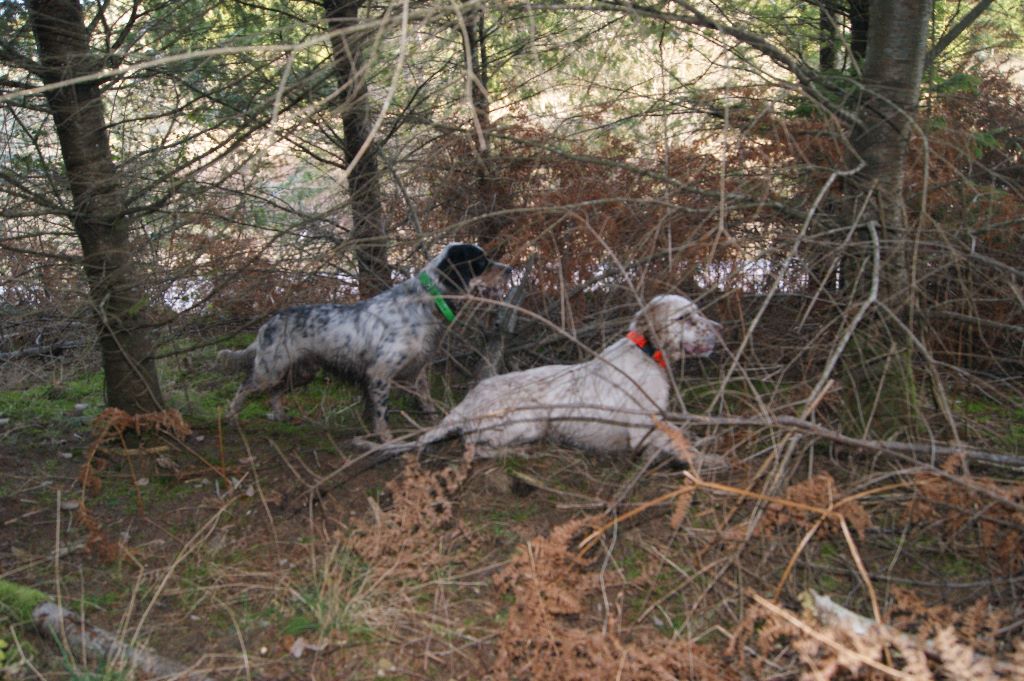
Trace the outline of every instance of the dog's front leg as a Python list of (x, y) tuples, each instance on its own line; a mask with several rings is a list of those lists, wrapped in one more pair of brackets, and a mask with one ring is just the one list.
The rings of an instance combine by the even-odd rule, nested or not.
[(238, 388), (235, 395), (229, 404), (225, 415), (228, 420), (234, 422), (238, 420), (239, 413), (249, 393), (245, 388), (244, 384)]
[(414, 388), (415, 394), (422, 411), (428, 416), (435, 420), (438, 415), (438, 411), (431, 396), (429, 376), (425, 365), (418, 373), (415, 379)]
[(674, 438), (657, 428), (650, 432), (643, 444), (644, 451), (655, 456), (660, 455), (677, 465), (684, 465), (696, 473), (724, 470), (729, 467), (728, 459), (717, 454), (703, 452), (694, 445), (688, 434), (680, 432), (678, 437)]
[(391, 440), (391, 434), (387, 423), (388, 401), (390, 389), (390, 381), (381, 377), (368, 376), (365, 387), (366, 407), (367, 416), (372, 425), (373, 431), (383, 440)]
[(655, 458), (659, 456), (685, 464), (691, 462), (687, 460), (688, 452), (679, 452), (671, 438), (664, 432), (654, 427), (639, 424), (629, 425), (629, 440), (630, 448), (638, 452), (642, 452), (647, 456)]
[(226, 414), (228, 420), (234, 422), (238, 420), (238, 416), (248, 397), (252, 394), (259, 392), (260, 389), (250, 377), (245, 380), (239, 387), (229, 405)]

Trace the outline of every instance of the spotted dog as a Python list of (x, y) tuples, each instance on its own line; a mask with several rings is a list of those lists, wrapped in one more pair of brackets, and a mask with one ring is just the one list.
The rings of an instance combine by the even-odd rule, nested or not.
[(477, 384), (438, 425), (419, 438), (419, 448), (456, 436), (473, 445), (478, 456), (493, 455), (499, 448), (547, 440), (594, 452), (615, 453), (638, 451), (675, 454), (668, 435), (653, 428), (651, 416), (662, 412), (669, 406), (670, 380), (666, 363), (681, 360), (686, 356), (705, 356), (712, 352), (717, 342), (719, 325), (702, 315), (694, 303), (680, 295), (661, 295), (654, 298), (633, 317), (627, 334), (610, 345), (591, 361), (574, 365), (552, 365), (491, 377)]
[(245, 350), (222, 350), (218, 356), (223, 365), (249, 371), (230, 404), (227, 415), (234, 419), (249, 396), (269, 392), (273, 418), (283, 418), (282, 396), (289, 390), (309, 383), (321, 367), (363, 386), (367, 416), (375, 433), (385, 439), (391, 439), (386, 419), (389, 393), (393, 382), (413, 379), (415, 394), (426, 412), (435, 412), (429, 398), (426, 370), (445, 324), (454, 318), (455, 296), (493, 291), (502, 286), (510, 268), (489, 258), (479, 246), (461, 243), (448, 245), (415, 276), (372, 298), (350, 305), (325, 304), (297, 306), (278, 312), (261, 326), (254, 341)]

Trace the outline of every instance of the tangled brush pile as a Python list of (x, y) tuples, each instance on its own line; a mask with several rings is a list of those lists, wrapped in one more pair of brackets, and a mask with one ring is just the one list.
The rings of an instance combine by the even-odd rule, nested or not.
[(726, 681), (737, 678), (718, 655), (700, 645), (679, 639), (673, 640), (652, 632), (638, 631), (625, 640), (620, 631), (620, 623), (611, 612), (604, 620), (587, 621), (587, 604), (601, 590), (602, 574), (594, 569), (595, 556), (580, 556), (574, 550), (580, 539), (602, 521), (597, 516), (571, 520), (554, 528), (547, 537), (538, 537), (521, 546), (511, 563), (494, 578), (498, 590), (515, 598), (498, 644), (498, 652), (492, 668), (493, 678), (502, 681), (529, 679), (536, 681), (589, 681), (595, 679), (630, 679), (636, 681), (683, 679), (695, 681)]
[(438, 470), (425, 470), (415, 456), (407, 456), (401, 476), (387, 483), (384, 494), (390, 500), (386, 508), (371, 499), (372, 521), (358, 521), (351, 542), (352, 549), (370, 564), (387, 567), (394, 574), (406, 574), (421, 579), (427, 579), (430, 568), (452, 562), (451, 548), (453, 544), (468, 541), (469, 533), (453, 513), (453, 499), (468, 477), (473, 454), (469, 449), (461, 464)]

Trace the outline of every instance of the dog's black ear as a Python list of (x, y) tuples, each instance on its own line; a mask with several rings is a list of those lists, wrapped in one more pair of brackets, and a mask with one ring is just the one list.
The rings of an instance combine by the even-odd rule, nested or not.
[(464, 291), (473, 279), (483, 274), (488, 268), (490, 261), (482, 249), (475, 245), (461, 243), (448, 246), (439, 267), (439, 277), (441, 284), (451, 291)]

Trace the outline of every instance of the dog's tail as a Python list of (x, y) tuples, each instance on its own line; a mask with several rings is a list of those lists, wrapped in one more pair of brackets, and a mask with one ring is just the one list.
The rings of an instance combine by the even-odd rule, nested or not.
[(217, 359), (219, 364), (225, 368), (234, 371), (240, 371), (250, 369), (256, 353), (255, 344), (253, 344), (242, 350), (235, 350), (225, 349), (218, 352)]

